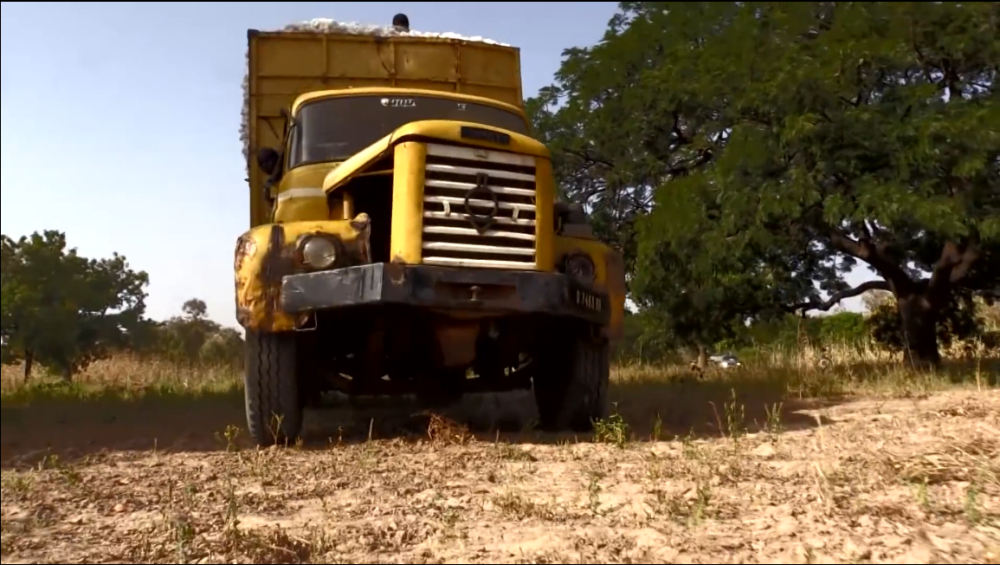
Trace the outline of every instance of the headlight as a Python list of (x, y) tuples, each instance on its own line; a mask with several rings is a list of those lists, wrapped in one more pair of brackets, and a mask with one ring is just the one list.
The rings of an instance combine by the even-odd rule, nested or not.
[(589, 256), (581, 254), (572, 254), (565, 261), (565, 273), (577, 280), (584, 283), (591, 284), (596, 280), (596, 271), (594, 263)]
[(337, 248), (334, 242), (328, 239), (316, 236), (312, 236), (305, 240), (301, 247), (301, 252), (302, 262), (311, 269), (326, 269), (332, 267), (335, 263), (337, 259)]

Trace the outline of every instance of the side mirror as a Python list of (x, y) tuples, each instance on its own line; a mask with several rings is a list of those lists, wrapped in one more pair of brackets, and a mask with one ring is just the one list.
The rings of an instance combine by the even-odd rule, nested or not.
[(258, 166), (263, 172), (269, 176), (273, 175), (279, 168), (281, 159), (279, 153), (275, 149), (268, 147), (263, 147), (258, 150), (256, 158)]

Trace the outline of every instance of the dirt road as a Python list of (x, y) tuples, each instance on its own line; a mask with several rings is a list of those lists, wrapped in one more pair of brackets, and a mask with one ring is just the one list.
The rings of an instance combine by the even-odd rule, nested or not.
[[(297, 448), (261, 451), (247, 448), (237, 427), (223, 428), (185, 449), (179, 436), (172, 446), (153, 449), (145, 426), (127, 426), (141, 450), (67, 451), (47, 456), (6, 422), (2, 494), (2, 551), (4, 563), (72, 562), (329, 563), (343, 562), (694, 563), (998, 563), (1000, 552), (1000, 392), (951, 392), (920, 399), (865, 401), (754, 415), (759, 433), (743, 434), (750, 417), (739, 404), (718, 405), (712, 417), (725, 437), (703, 435), (650, 441), (650, 431), (609, 424), (598, 439), (543, 436), (531, 433), (472, 434), (448, 418), (408, 419), (408, 433), (389, 439), (371, 417), (373, 442), (346, 436), (334, 417), (312, 423), (310, 442)], [(212, 413), (217, 424), (240, 415), (228, 404)], [(73, 431), (78, 440), (89, 433), (78, 426)]]

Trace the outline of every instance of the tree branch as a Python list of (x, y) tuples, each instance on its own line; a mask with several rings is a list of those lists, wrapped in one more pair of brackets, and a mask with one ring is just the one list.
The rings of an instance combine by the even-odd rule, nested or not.
[(801, 310), (803, 314), (808, 311), (813, 310), (818, 310), (827, 311), (837, 304), (846, 299), (858, 296), (872, 290), (876, 290), (891, 291), (889, 283), (883, 280), (867, 281), (854, 288), (839, 292), (834, 294), (827, 300), (822, 302), (811, 301), (794, 305), (788, 309), (793, 312)]
[(979, 236), (977, 231), (973, 230), (968, 240), (960, 244), (950, 240), (945, 243), (938, 261), (934, 265), (932, 275), (928, 286), (933, 291), (943, 291), (952, 285), (961, 282), (968, 274), (972, 267), (982, 256), (982, 252), (979, 246)]
[(866, 241), (857, 241), (839, 229), (829, 229), (827, 232), (834, 249), (863, 261), (872, 267), (878, 273), (898, 287), (912, 283), (911, 277), (891, 258), (883, 245), (874, 245)]

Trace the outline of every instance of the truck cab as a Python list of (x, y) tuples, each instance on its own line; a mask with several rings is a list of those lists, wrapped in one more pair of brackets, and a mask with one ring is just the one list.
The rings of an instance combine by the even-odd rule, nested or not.
[[(415, 395), (429, 405), (455, 401), (464, 393), (533, 389), (543, 428), (585, 430), (606, 412), (610, 343), (620, 337), (624, 310), (624, 270), (620, 256), (581, 228), (581, 211), (557, 203), (549, 151), (534, 138), (520, 103), (519, 61), (511, 48), (403, 34), (380, 36), (292, 31), (250, 34), (247, 147), (251, 202), (251, 228), (237, 240), (235, 263), (237, 317), (247, 334), (246, 392), (248, 428), (259, 443), (287, 442), (300, 432), (303, 408), (325, 391), (336, 390), (349, 395)], [(462, 73), (462, 63), (476, 56), (493, 58), (493, 76), (476, 76), (482, 67)], [(289, 72), (287, 67), (272, 64), (283, 57), (302, 68), (312, 63), (310, 77), (269, 76)], [(293, 84), (329, 84), (353, 75), (355, 83), (336, 88), (305, 88)], [(272, 104), (274, 91), (284, 95), (287, 105)], [(280, 129), (270, 126), (274, 112), (283, 120)], [(382, 73), (381, 84), (366, 75)]]

